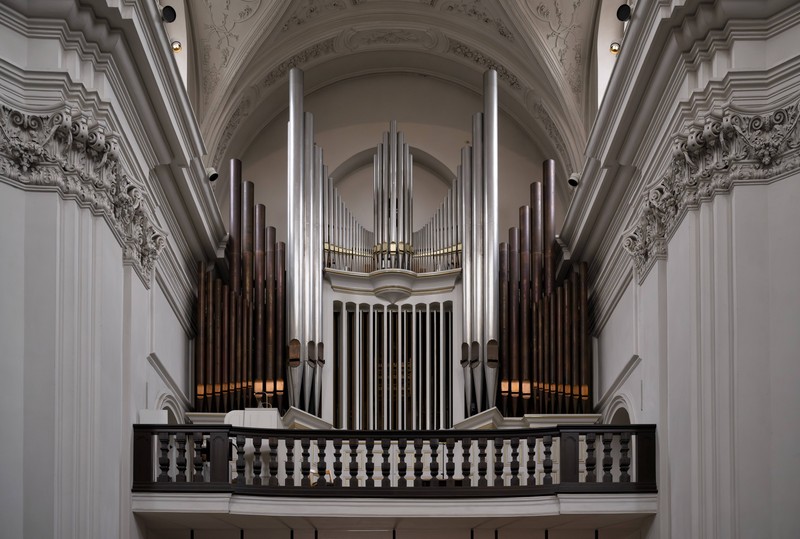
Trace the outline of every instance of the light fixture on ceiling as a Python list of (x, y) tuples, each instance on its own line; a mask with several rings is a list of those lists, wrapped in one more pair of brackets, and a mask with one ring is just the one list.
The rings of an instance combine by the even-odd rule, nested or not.
[(628, 21), (631, 17), (631, 7), (627, 4), (621, 4), (617, 10), (616, 15), (617, 19), (622, 22)]
[(621, 46), (619, 42), (612, 42), (610, 46), (610, 52), (615, 55), (619, 53), (621, 49)]
[(177, 17), (177, 13), (175, 9), (171, 6), (168, 5), (161, 8), (161, 17), (163, 21), (167, 23), (171, 23), (175, 21)]
[(171, 48), (174, 53), (178, 53), (182, 51), (182, 44), (181, 42), (177, 40), (173, 40), (171, 43)]
[(575, 188), (579, 185), (581, 177), (579, 173), (574, 172), (569, 176), (568, 181), (568, 185), (573, 188)]
[(219, 176), (218, 172), (212, 167), (208, 167), (205, 169), (206, 175), (207, 177), (210, 182), (213, 182), (217, 180)]

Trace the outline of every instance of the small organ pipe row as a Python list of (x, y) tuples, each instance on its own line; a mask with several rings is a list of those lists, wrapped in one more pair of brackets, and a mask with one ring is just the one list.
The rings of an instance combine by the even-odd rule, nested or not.
[(394, 268), (409, 269), (413, 252), (412, 241), (412, 225), (413, 221), (412, 204), (413, 176), (413, 159), (410, 153), (402, 132), (398, 132), (396, 120), (391, 120), (389, 131), (383, 134), (382, 141), (378, 146), (374, 158), (374, 207), (374, 269)]
[(391, 121), (389, 131), (384, 133), (373, 158), (373, 231), (368, 230), (356, 220), (344, 204), (331, 178), (326, 179), (326, 193), (325, 238), (324, 247), (326, 268), (365, 273), (387, 269), (402, 269), (422, 273), (461, 268), (461, 220), (459, 182), (454, 182), (442, 203), (428, 222), (419, 231), (413, 231), (413, 157), (402, 133), (398, 131), (396, 121)]
[(497, 72), (491, 69), (484, 74), (484, 113), (476, 113), (473, 117), (472, 145), (462, 149), (456, 193), (460, 194), (459, 215), (463, 240), (463, 336), (461, 362), (465, 376), (465, 400), (467, 415), (494, 407), (496, 398), (497, 372), (500, 358), (499, 339), (499, 269), (497, 264), (499, 256), (497, 178), (498, 137), (497, 132)]
[(531, 186), (531, 205), (520, 207), (519, 226), (510, 228), (508, 241), (500, 244), (500, 261), (501, 380), (502, 412), (507, 415), (519, 415), (525, 413), (587, 413), (591, 411), (590, 389), (592, 368), (588, 335), (587, 270), (586, 263), (574, 264), (565, 279), (558, 284), (555, 277), (555, 164), (552, 159), (544, 162), (544, 184), (535, 181)]
[(313, 114), (303, 111), (303, 71), (294, 67), (289, 74), (290, 99), (288, 133), (288, 213), (287, 256), (289, 268), (286, 285), (286, 327), (288, 343), (289, 399), (292, 406), (317, 415), (321, 414), (321, 371), (325, 363), (324, 345), (322, 341), (322, 270), (323, 266), (324, 206), (327, 202), (325, 194), (329, 191), (322, 151), (314, 142)]
[(201, 262), (198, 269), (197, 336), (195, 343), (195, 409), (206, 412), (224, 412), (253, 405), (256, 397), (266, 397), (270, 404), (280, 406), (285, 387), (284, 352), (285, 244), (276, 241), (276, 228), (267, 226), (265, 206), (254, 204), (253, 182), (242, 182), (240, 161), (233, 159), (230, 165), (230, 234), (226, 252), (229, 270), (227, 276)]

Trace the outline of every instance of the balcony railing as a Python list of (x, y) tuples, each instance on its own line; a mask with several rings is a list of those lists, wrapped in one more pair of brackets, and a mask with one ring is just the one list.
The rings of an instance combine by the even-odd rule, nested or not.
[(549, 495), (564, 493), (656, 493), (655, 425), (609, 426), (568, 426), (548, 428), (483, 431), (345, 431), (341, 430), (319, 431), (277, 430), (205, 425), (134, 425), (134, 492), (218, 492), (264, 496), (403, 497), (499, 497)]

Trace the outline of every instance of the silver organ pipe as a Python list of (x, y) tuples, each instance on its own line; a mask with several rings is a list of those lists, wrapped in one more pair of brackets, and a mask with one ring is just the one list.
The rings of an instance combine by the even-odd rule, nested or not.
[(496, 400), (497, 380), (497, 370), (499, 359), (499, 270), (498, 266), (499, 246), (498, 205), (498, 100), (497, 71), (489, 70), (484, 75), (484, 136), (485, 152), (484, 165), (485, 169), (484, 178), (484, 246), (485, 267), (483, 288), (485, 295), (485, 363), (487, 386), (487, 407), (493, 407)]
[(313, 115), (303, 111), (303, 72), (294, 67), (290, 72), (289, 83), (290, 102), (288, 135), (288, 214), (287, 253), (289, 269), (287, 273), (287, 318), (288, 362), (290, 378), (290, 405), (315, 414), (321, 414), (321, 369), (325, 362), (322, 334), (322, 268), (324, 264), (324, 235), (330, 230), (329, 223), (324, 223), (325, 211), (322, 205), (327, 201), (326, 192), (329, 188), (321, 149), (314, 144)]

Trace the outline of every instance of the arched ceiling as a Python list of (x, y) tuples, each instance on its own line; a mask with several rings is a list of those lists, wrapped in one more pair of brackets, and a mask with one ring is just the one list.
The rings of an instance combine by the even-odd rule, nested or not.
[(592, 119), (587, 116), (589, 62), (597, 0), (205, 0), (188, 4), (194, 45), (197, 92), (193, 92), (196, 110), (209, 151), (208, 163), (217, 166), (243, 146), (287, 105), (287, 73), (293, 66), (304, 68), (307, 93), (350, 77), (386, 71), (413, 72), (442, 78), (480, 93), (482, 72), (495, 67), (500, 81), (500, 105), (537, 141), (543, 153), (556, 157), (563, 175), (580, 169), (585, 141)]

